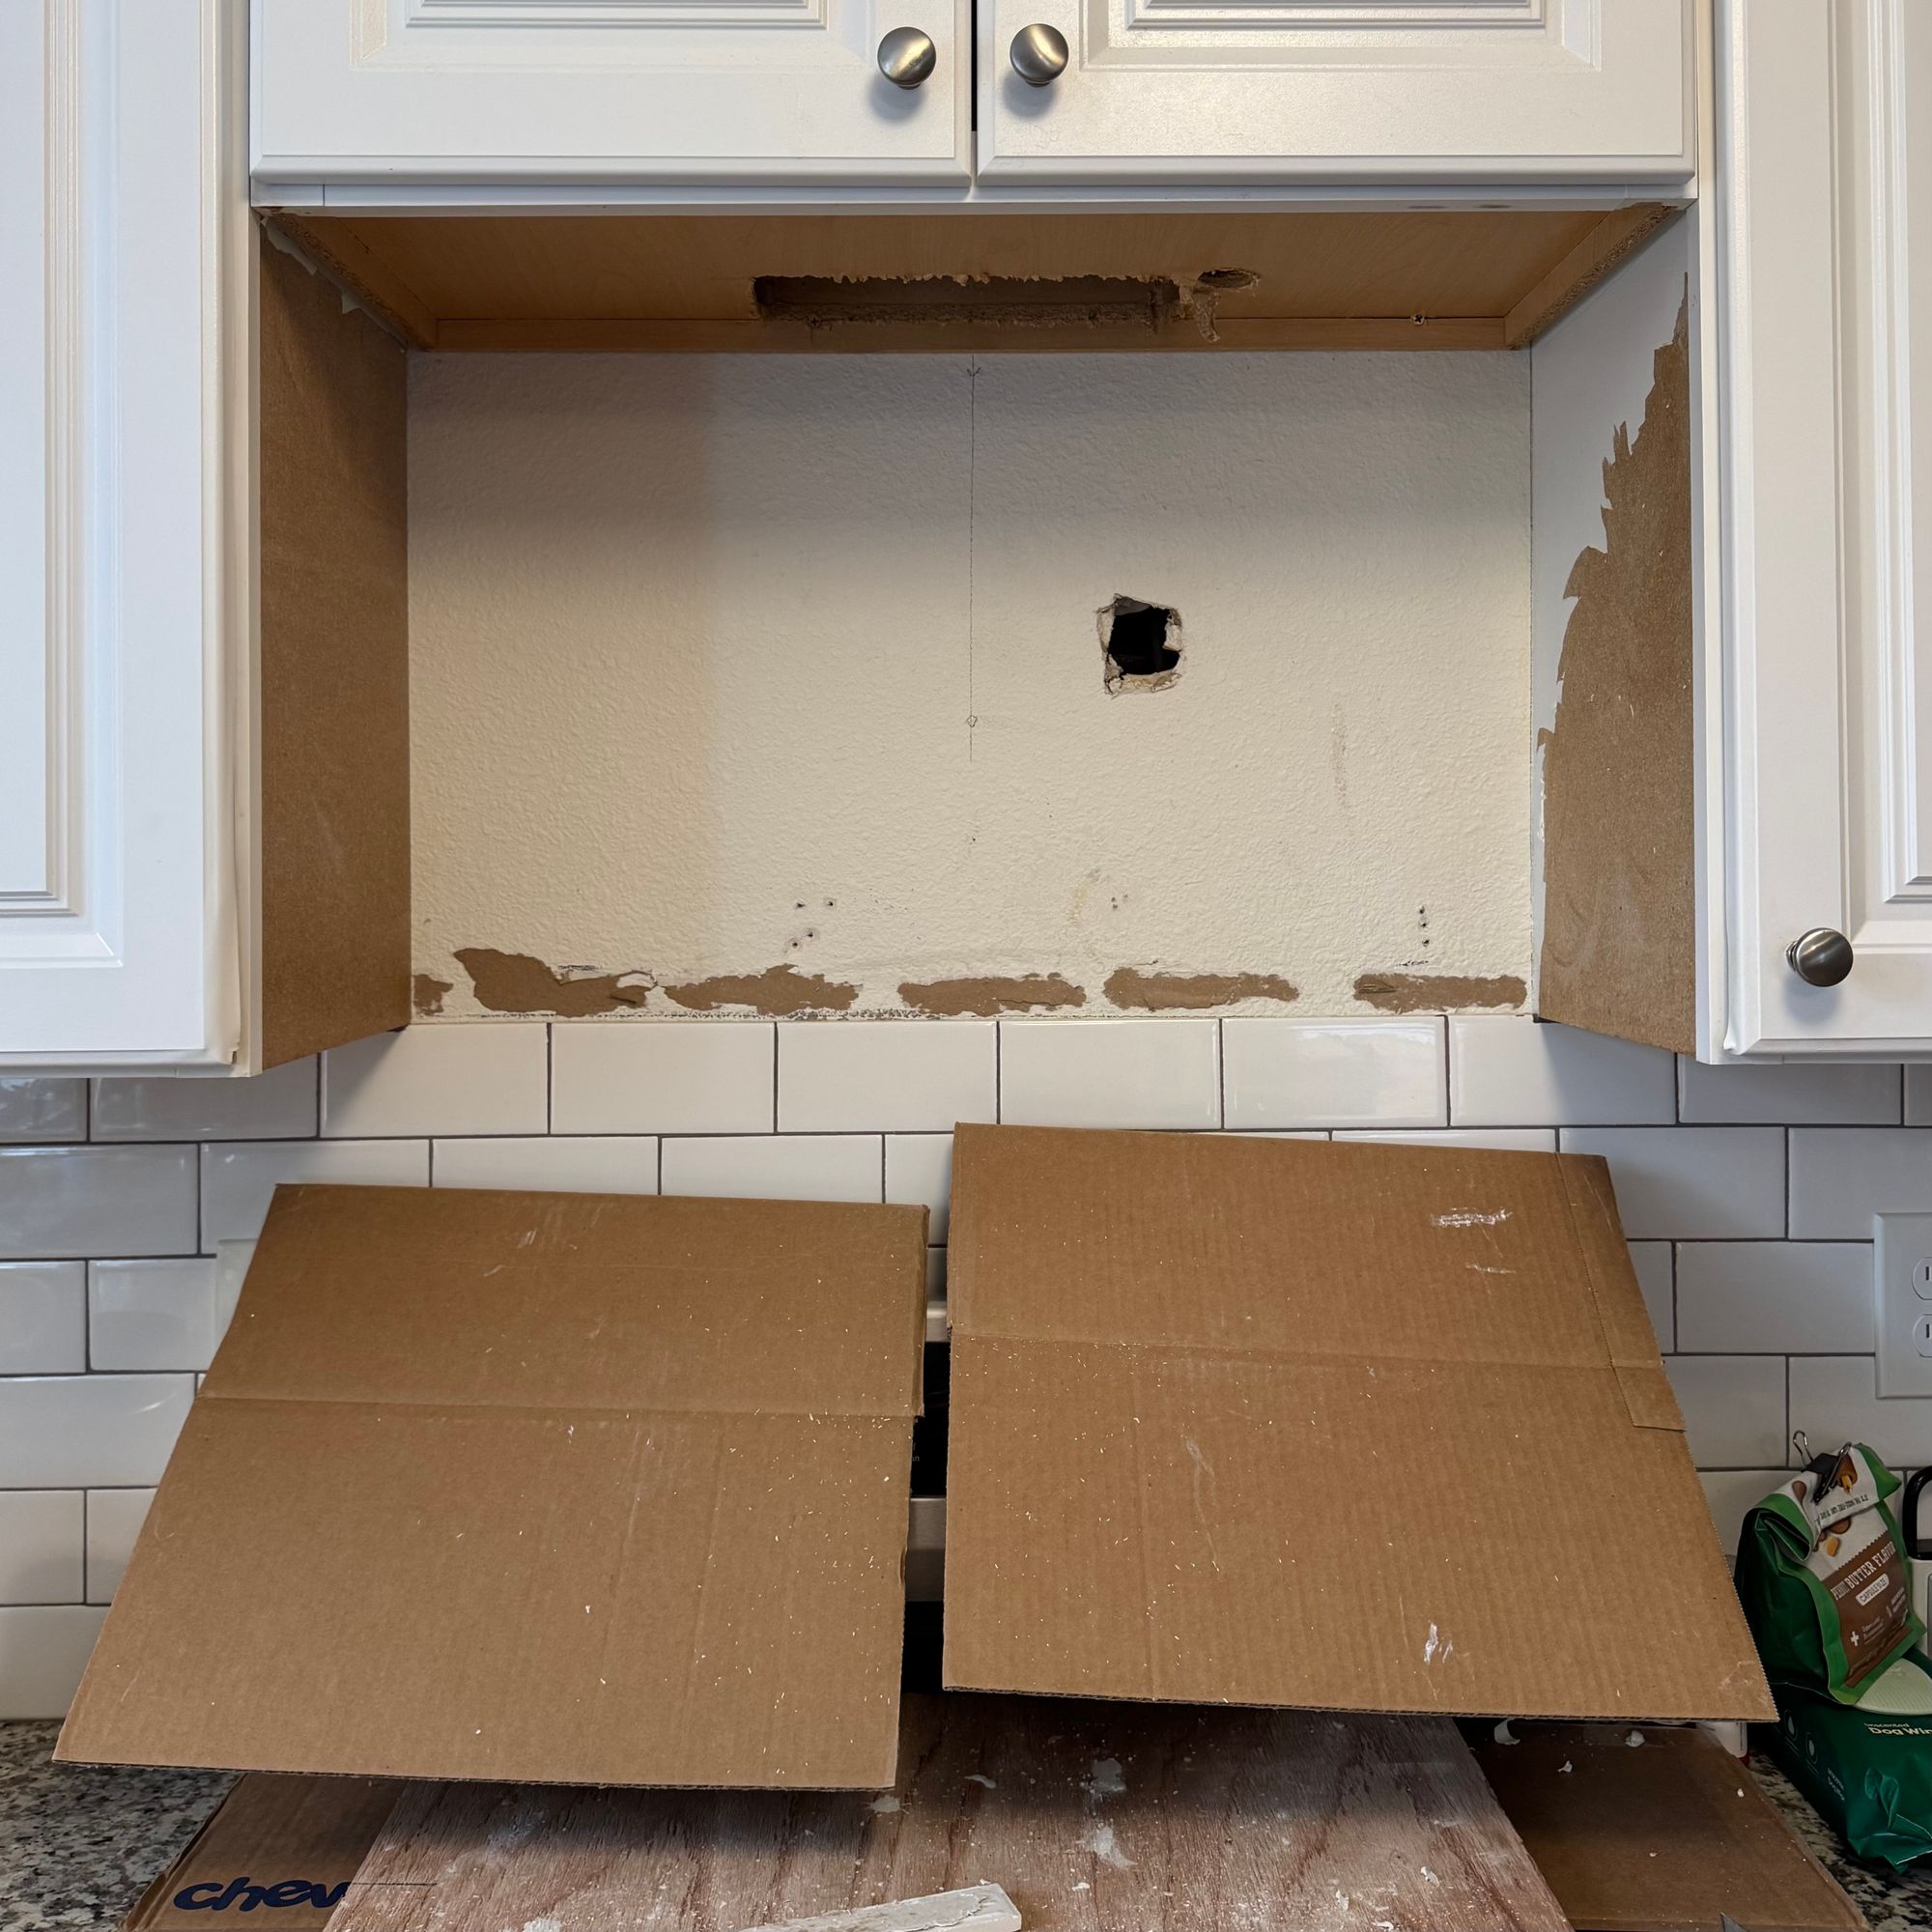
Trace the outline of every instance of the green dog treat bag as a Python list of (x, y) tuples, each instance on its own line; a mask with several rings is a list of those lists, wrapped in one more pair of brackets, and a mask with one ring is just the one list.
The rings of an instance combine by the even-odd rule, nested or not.
[(1774, 1683), (1825, 1693), (1841, 1703), (1858, 1704), (1884, 1670), (1908, 1651), (1924, 1629), (1911, 1608), (1910, 1567), (1888, 1499), (1899, 1487), (1897, 1478), (1863, 1445), (1853, 1444), (1817, 1458), (1754, 1508), (1746, 1520), (1737, 1561), (1736, 1583), (1766, 1670)]

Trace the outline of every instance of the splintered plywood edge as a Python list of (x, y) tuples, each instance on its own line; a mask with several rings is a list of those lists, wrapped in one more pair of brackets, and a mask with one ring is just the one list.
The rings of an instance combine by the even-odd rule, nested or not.
[(366, 315), (345, 310), (339, 290), (263, 236), (260, 242), (260, 1061), (265, 1067), (406, 1024), (412, 1015), (406, 352)]
[(1695, 857), (1689, 300), (1687, 290), (1670, 339), (1656, 351), (1641, 423), (1606, 425), (1608, 455), (1603, 466), (1604, 543), (1577, 555), (1564, 589), (1575, 602), (1563, 636), (1554, 724), (1543, 735), (1545, 913), (1536, 1006), (1541, 1017), (1681, 1052), (1695, 1052)]
[(1240, 1926), (1323, 1932), (1568, 1932), (1562, 1912), (1448, 1719), (1185, 1709), (990, 1697), (909, 1695), (904, 1701), (898, 1781), (874, 1795), (591, 1792), (443, 1785), (411, 1791), (374, 1847), (330, 1932), (491, 1932), (541, 1923), (550, 1932), (713, 1932), (844, 1920), (846, 1915), (982, 1881), (1001, 1888), (1030, 1932), (1159, 1926), (1166, 1932), (1225, 1932)]

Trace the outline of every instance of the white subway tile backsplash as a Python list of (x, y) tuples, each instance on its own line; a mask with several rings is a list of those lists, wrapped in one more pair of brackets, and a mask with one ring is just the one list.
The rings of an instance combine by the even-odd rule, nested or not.
[(1664, 1366), (1685, 1419), (1688, 1444), (1693, 1461), (1703, 1468), (1774, 1467), (1784, 1456), (1787, 1438), (1785, 1362), (1780, 1355), (1678, 1356), (1666, 1358)]
[(202, 1247), (212, 1253), (221, 1240), (253, 1238), (259, 1235), (275, 1184), (287, 1182), (425, 1186), (429, 1181), (429, 1143), (425, 1140), (363, 1140), (209, 1145), (202, 1151)]
[(1897, 1124), (1901, 1117), (1901, 1069), (1894, 1065), (1828, 1063), (1824, 1062), (1716, 1065), (1679, 1059), (1679, 1119), (1685, 1123), (1848, 1124)]
[(1878, 1211), (1932, 1209), (1932, 1132), (1902, 1128), (1795, 1128), (1791, 1130), (1790, 1236), (1795, 1239), (1868, 1240), (1873, 1237), (1872, 1215)]
[(1781, 1238), (1785, 1231), (1785, 1149), (1782, 1129), (1761, 1127), (1564, 1128), (1558, 1134), (1561, 1151), (1606, 1157), (1625, 1232), (1630, 1238)]
[(641, 1194), (658, 1191), (658, 1140), (647, 1136), (556, 1136), (439, 1139), (432, 1143), (431, 1177), (436, 1187)]
[(1869, 1352), (1876, 1347), (1872, 1245), (1793, 1241), (1683, 1242), (1677, 1251), (1678, 1349), (1685, 1352)]
[(63, 1147), (0, 1147), (0, 1259), (52, 1259), (192, 1253), (196, 1248), (195, 1149), (177, 1145), (119, 1148)]
[(76, 1604), (83, 1598), (83, 1493), (76, 1490), (0, 1490), (0, 1605)]
[(1661, 1351), (1668, 1355), (1677, 1345), (1673, 1256), (1670, 1242), (1639, 1240), (1628, 1242), (1632, 1263)]
[(1450, 1122), (1456, 1125), (1666, 1125), (1676, 1121), (1674, 1057), (1662, 1050), (1519, 1016), (1449, 1017)]
[(989, 1020), (930, 1021), (781, 1022), (777, 1027), (779, 1131), (785, 1132), (858, 1131), (944, 1132), (959, 1122), (985, 1122), (998, 1119), (997, 1024)]
[(77, 1261), (0, 1264), (0, 1375), (77, 1374), (87, 1367), (85, 1264)]
[(555, 1134), (730, 1134), (771, 1132), (775, 1124), (775, 1029), (770, 1022), (579, 1023), (553, 1026), (551, 1131)]
[(0, 1379), (0, 1488), (75, 1488), (151, 1485), (157, 1481), (186, 1414), (194, 1387), (192, 1375), (95, 1375)]
[(1223, 1041), (1226, 1123), (1230, 1128), (1420, 1128), (1448, 1124), (1444, 1020), (1434, 1017), (1420, 1020), (1236, 1018), (1225, 1021)]
[(1790, 1361), (1790, 1430), (1804, 1433), (1813, 1456), (1854, 1440), (1866, 1443), (1894, 1469), (1907, 1470), (1932, 1461), (1932, 1399), (1879, 1398), (1876, 1389), (1876, 1366), (1873, 1356), (1793, 1356)]
[(530, 1135), (548, 1131), (549, 1031), (541, 1022), (455, 1022), (438, 1026), (415, 1026), (327, 1051), (323, 1062), (321, 1118), (323, 1135), (332, 1138), (410, 1137), (442, 1135)]
[(230, 1325), (257, 1243), (251, 1239), (224, 1239), (217, 1244), (215, 1257), (214, 1318), (216, 1348)]
[(1157, 1129), (1213, 1128), (1221, 1124), (1219, 1026), (1213, 1019), (1163, 1018), (1159, 1019), (1018, 1020), (1000, 1022), (1000, 1118), (1005, 1122), (1040, 1125)]
[(103, 1607), (70, 1605), (0, 1608), (0, 1712), (19, 1719), (56, 1719), (65, 1718), (106, 1613)]
[(829, 1135), (666, 1138), (662, 1143), (661, 1183), (664, 1194), (798, 1200), (878, 1202), (883, 1199), (882, 1140), (878, 1135)]
[(885, 1200), (890, 1203), (926, 1206), (929, 1209), (928, 1241), (943, 1245), (949, 1238), (952, 1136), (946, 1134), (887, 1134), (884, 1144)]
[(87, 1084), (85, 1080), (0, 1074), (0, 1143), (41, 1144), (83, 1140), (87, 1137)]
[(111, 1600), (125, 1571), (156, 1492), (152, 1489), (96, 1489), (86, 1492), (86, 1542), (85, 1595), (88, 1603), (104, 1605)]
[(1735, 1559), (1744, 1520), (1747, 1513), (1782, 1483), (1786, 1473), (1781, 1467), (1703, 1472), (1701, 1480), (1725, 1559)]
[[(1745, 1510), (1776, 1484), (1794, 1426), (1817, 1448), (1861, 1438), (1901, 1467), (1932, 1459), (1932, 1400), (1876, 1398), (1872, 1359), (1870, 1213), (1880, 1208), (1932, 1206), (1932, 1068), (1807, 1064), (1701, 1069), (1653, 1050), (1511, 1016), (1350, 1020), (1175, 1018), (1065, 1021), (440, 1023), (329, 1056), (326, 1125), (313, 1061), (251, 1081), (193, 1078), (0, 1079), (0, 1718), (60, 1712), (71, 1690), (206, 1360), (232, 1312), (275, 1181), (428, 1183), (485, 1186), (626, 1191), (667, 1191), (912, 1202), (928, 1208), (927, 1293), (942, 1341), (952, 1123), (975, 1117), (1078, 1125), (1242, 1131), (1431, 1146), (1601, 1152), (1609, 1158), (1641, 1288), (1727, 1550)], [(907, 1574), (916, 1593), (938, 1590), (943, 1504), (918, 1500)]]
[(95, 1262), (88, 1268), (89, 1364), (100, 1371), (202, 1371), (208, 1367), (218, 1336), (215, 1320), (215, 1262), (212, 1257)]
[(140, 1140), (284, 1139), (315, 1134), (318, 1123), (318, 1062), (311, 1056), (252, 1078), (168, 1076), (108, 1077), (94, 1081), (91, 1111), (93, 1139), (102, 1142)]
[(1476, 1149), (1493, 1151), (1555, 1152), (1557, 1133), (1554, 1128), (1448, 1128), (1417, 1130), (1337, 1129), (1331, 1137), (1336, 1140)]

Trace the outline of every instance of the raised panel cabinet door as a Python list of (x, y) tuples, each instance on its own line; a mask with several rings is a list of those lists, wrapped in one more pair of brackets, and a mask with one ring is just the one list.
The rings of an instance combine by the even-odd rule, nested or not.
[[(1932, 1043), (1932, 613), (1918, 609), (1917, 551), (1932, 564), (1932, 11), (1919, 0), (1726, 0), (1719, 16), (1718, 412), (1724, 782), (1727, 844), (1724, 1047), (1742, 1053), (1914, 1053)], [(1806, 933), (1839, 935), (1850, 944), (1850, 972), (1829, 984), (1845, 954), (1830, 938), (1790, 953)]]
[[(970, 0), (255, 0), (253, 173), (259, 187), (294, 183), (412, 185), (945, 184), (968, 179)], [(882, 43), (897, 33), (899, 80), (882, 72)]]
[(1690, 172), (1690, 0), (980, 0), (980, 172), (983, 178), (1069, 183), (1682, 183)]
[[(223, 457), (219, 355), (222, 0), (7, 0), (0, 16), (0, 1065), (218, 1063), (235, 1050), (236, 973), (223, 771)], [(245, 217), (240, 152), (228, 156), (236, 210)]]

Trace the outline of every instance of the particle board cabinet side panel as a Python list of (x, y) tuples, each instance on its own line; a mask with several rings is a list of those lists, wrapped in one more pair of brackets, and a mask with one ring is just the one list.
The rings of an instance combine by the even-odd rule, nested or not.
[(1532, 349), (1532, 697), (1535, 726), (1537, 1013), (1543, 1018), (1689, 1053), (1695, 1050), (1696, 987), (1691, 349), (1695, 337), (1689, 223), (1664, 230)]
[(410, 1018), (411, 871), (405, 351), (365, 314), (347, 307), (333, 284), (263, 239), (260, 285), (260, 1061), (265, 1067), (407, 1023)]

